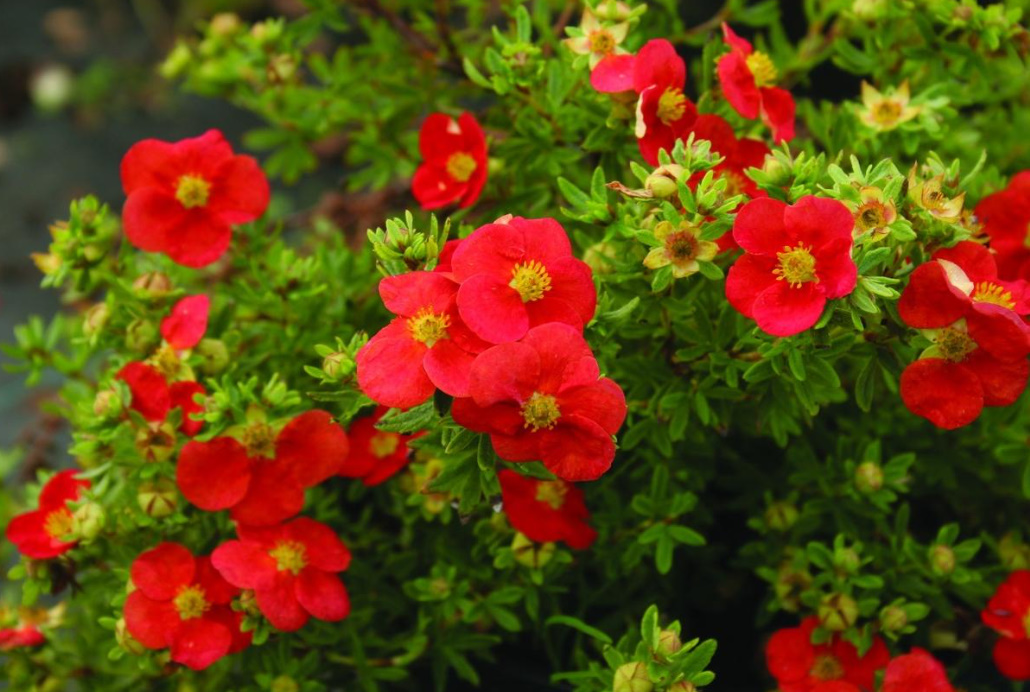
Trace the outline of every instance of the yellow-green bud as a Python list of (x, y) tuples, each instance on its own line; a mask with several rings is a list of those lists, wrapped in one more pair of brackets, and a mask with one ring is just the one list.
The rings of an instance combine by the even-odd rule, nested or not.
[(810, 573), (806, 570), (797, 570), (788, 562), (780, 566), (777, 573), (777, 579), (773, 586), (774, 590), (782, 608), (789, 612), (797, 612), (801, 607), (800, 595), (811, 586), (813, 579)]
[(48, 276), (55, 274), (61, 267), (63, 262), (60, 256), (50, 253), (31, 253), (30, 257), (41, 273)]
[(771, 183), (775, 185), (785, 185), (790, 182), (792, 175), (791, 170), (781, 161), (772, 155), (767, 156), (762, 166), (762, 170), (768, 178)]
[(98, 503), (88, 502), (75, 509), (72, 516), (73, 520), (72, 531), (75, 537), (85, 542), (90, 542), (100, 534), (104, 527), (106, 520), (106, 515), (103, 508)]
[(134, 294), (143, 299), (150, 299), (164, 296), (172, 290), (172, 283), (170, 278), (165, 274), (161, 272), (149, 272), (141, 275), (133, 282), (132, 286)]
[(276, 83), (289, 81), (296, 73), (298, 65), (297, 60), (293, 55), (287, 54), (279, 54), (272, 57), (269, 62), (267, 68), (267, 72), (269, 81)]
[(614, 270), (612, 261), (617, 255), (616, 248), (611, 244), (603, 241), (594, 244), (587, 248), (584, 253), (582, 258), (585, 263), (592, 269), (595, 274), (611, 274)]
[(204, 373), (208, 375), (215, 375), (220, 373), (229, 363), (229, 355), (227, 347), (223, 341), (216, 339), (204, 338), (193, 348), (193, 354), (199, 356), (202, 360), (199, 369)]
[(617, 668), (614, 675), (613, 692), (652, 692), (654, 685), (650, 679), (645, 665), (640, 662), (632, 662), (621, 665)]
[(895, 605), (888, 605), (880, 611), (880, 623), (883, 630), (889, 632), (899, 632), (908, 624), (909, 620), (907, 613), (902, 607)]
[(137, 433), (136, 440), (136, 448), (147, 462), (158, 462), (167, 461), (175, 451), (176, 441), (176, 432), (169, 424), (163, 423), (159, 425), (147, 425), (140, 428)]
[(115, 633), (115, 637), (119, 646), (128, 653), (135, 655), (141, 655), (146, 651), (145, 647), (128, 632), (126, 623), (123, 617), (116, 622)]
[(673, 684), (667, 688), (667, 692), (696, 692), (697, 690), (694, 684), (688, 681), (680, 681)]
[(678, 191), (678, 187), (677, 182), (685, 178), (686, 170), (681, 166), (677, 164), (670, 164), (656, 168), (645, 180), (645, 188), (658, 198), (667, 198), (676, 195)]
[(173, 79), (178, 77), (184, 73), (188, 68), (193, 58), (190, 48), (186, 43), (179, 41), (173, 48), (159, 68), (160, 74), (166, 79)]
[(128, 349), (136, 353), (147, 353), (153, 349), (158, 343), (158, 331), (156, 327), (152, 322), (141, 319), (136, 319), (127, 326), (126, 333), (126, 345)]
[(1002, 537), (998, 545), (998, 551), (1002, 564), (1008, 569), (1013, 571), (1018, 570), (1030, 569), (1030, 547), (1020, 539), (1019, 535), (1014, 532), (1010, 532)]
[(122, 403), (116, 391), (112, 389), (106, 389), (98, 392), (95, 397), (93, 405), (93, 414), (100, 418), (110, 418), (119, 415), (122, 409)]
[(536, 543), (532, 541), (522, 533), (517, 533), (511, 546), (515, 560), (520, 564), (537, 570), (551, 561), (556, 549), (554, 543)]
[(834, 564), (839, 570), (845, 573), (853, 573), (857, 571), (861, 564), (861, 559), (857, 552), (852, 548), (842, 548), (834, 552)]
[(836, 593), (825, 596), (818, 607), (818, 616), (823, 626), (831, 631), (840, 632), (854, 625), (858, 617), (858, 606), (854, 599), (847, 595)]
[(335, 352), (326, 356), (323, 361), (322, 368), (327, 377), (334, 381), (340, 381), (354, 372), (355, 366), (355, 361), (350, 355), (344, 352)]
[(137, 494), (137, 501), (140, 508), (146, 515), (152, 518), (159, 519), (170, 515), (175, 511), (178, 504), (179, 494), (174, 482), (168, 479), (159, 479), (152, 482), (146, 482), (140, 485)]
[(662, 630), (659, 635), (656, 651), (660, 656), (667, 657), (678, 652), (682, 647), (682, 642), (678, 634), (672, 630)]
[(289, 676), (281, 675), (273, 680), (270, 685), (270, 692), (299, 692), (300, 688), (299, 684)]
[(209, 28), (212, 35), (223, 37), (227, 37), (236, 33), (242, 26), (239, 16), (237, 14), (229, 12), (222, 12), (213, 16), (210, 22)]
[(83, 332), (86, 337), (91, 337), (100, 332), (106, 325), (110, 316), (110, 310), (106, 303), (99, 303), (89, 308), (86, 312), (83, 319)]
[(876, 462), (869, 461), (861, 463), (856, 469), (854, 480), (856, 488), (861, 492), (866, 494), (874, 492), (882, 488), (884, 483), (884, 475), (882, 467)]
[(931, 547), (929, 556), (932, 569), (935, 573), (941, 576), (945, 576), (949, 575), (954, 571), (956, 564), (956, 560), (954, 552), (950, 546), (942, 544), (938, 544)]
[(797, 521), (799, 517), (799, 513), (796, 507), (791, 503), (784, 501), (778, 501), (770, 504), (765, 513), (765, 523), (770, 529), (781, 532), (788, 531)]

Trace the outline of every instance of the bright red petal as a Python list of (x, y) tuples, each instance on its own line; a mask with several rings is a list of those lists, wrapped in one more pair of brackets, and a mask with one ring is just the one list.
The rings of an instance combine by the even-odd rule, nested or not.
[(795, 114), (796, 106), (793, 96), (785, 89), (773, 87), (764, 87), (759, 90), (761, 97), (761, 117), (764, 123), (772, 130), (774, 144), (791, 141), (795, 135)]
[(174, 144), (154, 139), (146, 139), (134, 144), (124, 156), (121, 163), (121, 178), (124, 194), (129, 196), (138, 189), (151, 187), (172, 190), (178, 178), (182, 174), (175, 165), (177, 156)]
[(768, 670), (780, 683), (806, 680), (814, 662), (814, 650), (810, 640), (810, 635), (804, 628), (798, 627), (777, 630), (767, 642), (765, 653)]
[(201, 420), (194, 420), (191, 415), (204, 412), (204, 405), (195, 401), (196, 395), (206, 395), (206, 389), (199, 383), (192, 381), (174, 382), (169, 388), (171, 408), (180, 408), (182, 412), (182, 422), (179, 429), (186, 435), (192, 437), (199, 433), (205, 423)]
[(749, 119), (756, 119), (759, 115), (762, 98), (745, 58), (741, 53), (731, 52), (719, 58), (717, 65), (717, 73), (724, 95), (732, 107), (742, 116)]
[(818, 289), (814, 282), (807, 282), (796, 288), (784, 281), (778, 281), (758, 295), (752, 307), (753, 316), (760, 329), (773, 336), (787, 337), (797, 334), (814, 326), (822, 314), (826, 303), (826, 298)]
[(596, 91), (603, 93), (615, 93), (632, 90), (634, 85), (635, 56), (628, 54), (617, 55), (613, 54), (605, 57), (595, 66), (591, 73), (590, 80), (591, 84)]
[(982, 387), (984, 406), (1008, 406), (1015, 402), (1023, 393), (1030, 375), (1030, 365), (1024, 357), (1013, 361), (1002, 361), (991, 356), (982, 349), (977, 349), (963, 361), (962, 365), (972, 371), (979, 380)]
[(790, 207), (783, 202), (769, 198), (753, 199), (740, 208), (734, 221), (733, 232), (734, 240), (748, 253), (774, 258), (786, 248), (796, 244), (796, 239), (792, 231), (785, 224), (786, 213)]
[(192, 583), (196, 570), (194, 557), (187, 548), (177, 543), (165, 542), (137, 556), (132, 564), (130, 572), (133, 584), (150, 599), (160, 601), (171, 600), (180, 588)]
[(524, 343), (509, 343), (496, 346), (480, 354), (472, 365), (469, 390), (472, 397), (477, 404), (484, 407), (501, 402), (512, 401), (520, 403), (529, 397), (537, 388), (540, 376), (540, 359), (538, 353), (530, 346)]
[(422, 364), (423, 358), (427, 350), (425, 345), (408, 336), (397, 338), (374, 339), (364, 346), (356, 356), (358, 382), (362, 391), (376, 402), (385, 406), (407, 409), (425, 401), (434, 393), (435, 387), (425, 372)]
[(286, 469), (297, 483), (305, 488), (314, 486), (338, 474), (348, 455), (349, 443), (343, 428), (334, 421), (329, 413), (319, 410), (312, 410), (301, 414), (290, 421), (279, 434), (276, 441), (276, 460), (280, 468)]
[(725, 286), (727, 300), (735, 309), (748, 318), (753, 318), (753, 307), (757, 297), (777, 283), (777, 279), (773, 271), (776, 261), (765, 257), (749, 254), (744, 254), (730, 267)]
[(171, 642), (171, 659), (188, 667), (193, 670), (203, 670), (227, 654), (232, 643), (231, 631), (222, 623), (201, 617), (182, 621)]
[(296, 594), (297, 600), (304, 609), (314, 617), (321, 620), (332, 622), (343, 620), (350, 613), (350, 604), (348, 595), (343, 583), (337, 575), (308, 567), (301, 572), (296, 581)]
[(141, 362), (130, 362), (121, 368), (116, 375), (116, 379), (126, 382), (132, 396), (131, 408), (137, 411), (147, 420), (153, 422), (163, 422), (171, 407), (171, 400), (169, 387), (166, 379), (156, 368)]
[(79, 498), (82, 491), (91, 487), (91, 482), (87, 479), (77, 478), (78, 470), (72, 469), (56, 473), (46, 483), (41, 491), (39, 501), (39, 509), (45, 509), (63, 507), (69, 501), (73, 501)]
[(898, 304), (899, 315), (908, 326), (919, 329), (941, 328), (950, 325), (965, 315), (970, 305), (970, 300), (963, 292), (951, 284), (943, 265), (935, 261), (930, 261), (919, 266), (912, 272), (909, 283), (902, 292)]
[(252, 462), (245, 450), (234, 438), (220, 437), (207, 442), (190, 441), (181, 449), (177, 467), (177, 483), (182, 493), (191, 503), (204, 510), (211, 511), (226, 509), (235, 505), (246, 495), (251, 481)]
[(998, 275), (996, 263), (994, 257), (986, 247), (973, 241), (962, 241), (950, 248), (943, 248), (935, 252), (932, 257), (933, 260), (947, 260), (959, 266), (973, 282), (990, 281), (996, 280)]
[(907, 408), (913, 413), (927, 419), (938, 427), (950, 430), (969, 424), (979, 416), (984, 404), (984, 394), (979, 378), (970, 369), (943, 359), (925, 358), (911, 363), (902, 373), (900, 384), (900, 394)]
[(980, 347), (995, 357), (1006, 361), (1024, 359), (1030, 352), (1030, 327), (1010, 309), (995, 304), (975, 302), (967, 317), (967, 325), (969, 334)]
[(558, 406), (563, 415), (579, 415), (595, 422), (608, 433), (612, 435), (616, 434), (625, 419), (627, 411), (625, 396), (621, 388), (612, 380), (605, 378), (593, 384), (570, 389), (561, 393), (558, 398)]
[(300, 517), (290, 522), (284, 526), (284, 534), (289, 538), (305, 545), (310, 565), (319, 570), (330, 572), (344, 571), (348, 568), (351, 558), (350, 552), (340, 539), (336, 532), (326, 525), (306, 517)]
[(244, 525), (261, 527), (275, 525), (298, 514), (303, 509), (305, 498), (304, 487), (292, 478), (284, 466), (276, 462), (258, 461), (253, 464), (249, 486), (244, 497), (232, 507), (230, 515), (234, 521)]
[(664, 39), (654, 39), (649, 41), (638, 51), (634, 65), (633, 88), (638, 93), (651, 86), (659, 86), (661, 91), (670, 87), (682, 89), (686, 80), (686, 67), (684, 61), (680, 58), (672, 44)]
[(475, 356), (465, 351), (455, 344), (453, 340), (445, 339), (435, 344), (426, 354), (423, 361), (424, 371), (432, 383), (444, 393), (454, 397), (469, 397), (470, 373)]
[(128, 632), (145, 647), (151, 649), (161, 649), (167, 647), (182, 621), (172, 602), (168, 600), (157, 601), (146, 597), (141, 591), (133, 591), (127, 598), (123, 612)]
[(163, 337), (173, 348), (181, 350), (193, 348), (203, 337), (207, 329), (210, 306), (210, 298), (206, 295), (187, 296), (177, 302), (169, 315), (162, 320), (160, 330)]
[(296, 593), (295, 578), (287, 572), (279, 572), (272, 584), (255, 590), (256, 600), (259, 608), (272, 625), (282, 631), (294, 631), (301, 628), (309, 619), (309, 614), (299, 603)]
[(247, 223), (261, 216), (267, 208), (270, 198), (270, 189), (267, 179), (256, 160), (250, 156), (237, 155), (223, 162), (215, 171), (211, 179), (212, 186), (210, 201), (208, 207), (211, 212), (217, 214), (229, 224)]
[(446, 275), (436, 272), (409, 272), (409, 273), (386, 277), (381, 280), (379, 286), (379, 293), (387, 309), (398, 316), (409, 317), (426, 308), (430, 308), (434, 313), (441, 313), (448, 309), (453, 301), (459, 286)]
[(563, 414), (554, 429), (540, 431), (540, 459), (549, 470), (561, 479), (569, 481), (584, 481), (595, 480), (605, 473), (610, 467), (615, 455), (615, 447), (610, 435), (596, 422), (575, 414), (567, 415)]
[(993, 659), (999, 671), (1010, 680), (1019, 681), (1030, 680), (1030, 640), (1015, 640), (1003, 637), (997, 641), (993, 650)]
[(260, 543), (251, 541), (231, 540), (220, 544), (211, 555), (211, 563), (228, 583), (240, 588), (257, 589), (269, 587), (275, 580), (278, 571), (275, 560), (270, 556), (267, 547)]

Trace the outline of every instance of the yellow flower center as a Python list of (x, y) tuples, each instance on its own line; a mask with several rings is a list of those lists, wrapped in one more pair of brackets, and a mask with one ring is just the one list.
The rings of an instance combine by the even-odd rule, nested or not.
[(684, 231), (680, 231), (671, 234), (665, 238), (666, 251), (671, 262), (678, 264), (685, 264), (692, 260), (696, 257), (698, 249), (698, 240), (691, 234)]
[(524, 302), (531, 302), (540, 300), (551, 287), (551, 279), (545, 267), (539, 261), (533, 260), (532, 261), (516, 264), (512, 271), (512, 277), (509, 286), (517, 291)]
[(803, 283), (812, 282), (818, 283), (818, 278), (815, 271), (816, 261), (810, 250), (800, 243), (794, 249), (788, 246), (781, 252), (776, 254), (780, 265), (773, 270), (779, 280), (785, 281), (793, 288), (799, 288)]
[(664, 92), (659, 99), (656, 113), (659, 119), (666, 125), (670, 125), (683, 117), (686, 109), (686, 98), (681, 89), (672, 87), (668, 87)]
[(457, 182), (463, 183), (468, 181), (477, 168), (477, 164), (474, 158), (465, 152), (458, 152), (451, 155), (448, 159), (446, 166), (447, 173)]
[(1030, 638), (1030, 611), (1028, 611), (1024, 620), (1024, 625), (1028, 640)]
[(542, 428), (552, 429), (560, 417), (560, 411), (555, 397), (535, 391), (526, 402), (522, 405), (521, 412), (524, 419), (524, 427), (531, 428), (534, 433)]
[(407, 319), (407, 327), (413, 339), (431, 348), (439, 341), (448, 337), (447, 329), (450, 325), (450, 317), (445, 314), (436, 314), (430, 306), (422, 307), (413, 317)]
[(886, 225), (886, 212), (885, 207), (882, 203), (875, 201), (871, 201), (862, 205), (857, 211), (855, 215), (855, 222), (861, 231), (867, 231), (871, 229), (880, 228)]
[(263, 422), (255, 422), (246, 427), (242, 435), (242, 442), (249, 456), (271, 458), (275, 455), (276, 432), (271, 426)]
[(871, 113), (874, 120), (879, 124), (883, 126), (891, 126), (896, 124), (902, 115), (903, 109), (902, 104), (897, 101), (889, 99), (883, 99), (871, 107)]
[(396, 433), (382, 432), (377, 432), (371, 439), (369, 445), (372, 455), (379, 459), (382, 459), (391, 455), (397, 450), (400, 442), (400, 437)]
[(763, 87), (775, 83), (778, 76), (778, 71), (769, 56), (762, 52), (756, 51), (746, 57), (746, 62), (747, 66), (751, 72), (757, 87)]
[(178, 179), (175, 197), (186, 209), (205, 206), (208, 202), (210, 192), (211, 184), (202, 177), (195, 175), (183, 175)]
[(742, 194), (746, 194), (747, 190), (747, 182), (743, 175), (734, 171), (724, 170), (720, 175), (727, 183), (724, 195), (727, 198)]
[(47, 514), (44, 523), (44, 531), (53, 539), (60, 540), (72, 532), (73, 524), (73, 517), (70, 511), (66, 508), (62, 507)]
[(546, 503), (553, 509), (558, 510), (564, 505), (566, 496), (568, 492), (568, 486), (564, 482), (558, 481), (542, 481), (537, 487), (535, 498), (537, 501)]
[(1015, 308), (1015, 301), (1011, 293), (1003, 287), (997, 284), (990, 282), (980, 282), (975, 285), (972, 299), (977, 302), (988, 303), (1011, 309)]
[(181, 369), (181, 360), (177, 351), (167, 343), (163, 343), (148, 361), (168, 380), (176, 379)]
[(841, 679), (844, 675), (844, 668), (838, 659), (832, 655), (826, 654), (817, 657), (814, 661), (810, 672), (811, 676), (818, 680), (825, 681)]
[(962, 362), (966, 356), (977, 348), (976, 344), (966, 331), (952, 327), (941, 329), (936, 338), (935, 344), (944, 358), (952, 362)]
[(304, 545), (295, 541), (281, 540), (275, 546), (268, 554), (276, 561), (278, 571), (289, 571), (296, 576), (308, 563), (306, 556), (306, 549)]
[(614, 50), (616, 46), (616, 40), (609, 31), (603, 29), (592, 32), (589, 36), (589, 44), (591, 52), (604, 55), (610, 55)]
[(181, 619), (186, 620), (198, 618), (202, 616), (211, 606), (206, 599), (204, 590), (199, 585), (188, 585), (180, 588), (173, 600), (173, 604)]

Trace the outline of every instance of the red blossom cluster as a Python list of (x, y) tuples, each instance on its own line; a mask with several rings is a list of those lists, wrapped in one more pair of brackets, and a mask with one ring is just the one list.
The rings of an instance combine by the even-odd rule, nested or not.
[(408, 435), (376, 429), (376, 425), (387, 411), (387, 407), (379, 406), (372, 415), (361, 417), (353, 420), (348, 431), (350, 450), (339, 474), (344, 477), (360, 479), (364, 485), (370, 487), (378, 485), (389, 479), (406, 466), (409, 460), (408, 442), (425, 434), (419, 433)]
[(587, 522), (590, 515), (583, 498), (583, 490), (570, 483), (560, 480), (549, 481), (531, 478), (505, 468), (498, 473), (502, 494), (503, 509), (513, 527), (532, 541), (543, 543), (562, 541), (574, 549), (587, 549), (595, 540), (598, 534)]
[(501, 459), (518, 462), (538, 460), (562, 480), (593, 480), (605, 472), (613, 461), (615, 449), (612, 439), (625, 418), (626, 406), (622, 390), (612, 381), (601, 377), (597, 362), (582, 336), (583, 327), (593, 318), (597, 300), (590, 267), (574, 257), (565, 229), (553, 219), (505, 218), (479, 228), (457, 245), (446, 247), (445, 271), (413, 272), (382, 279), (379, 291), (385, 305), (396, 317), (357, 353), (357, 380), (363, 392), (381, 405), (406, 409), (428, 400), (436, 389), (455, 398), (452, 410), (455, 421), (475, 431), (489, 433), (496, 452)]
[(993, 656), (996, 666), (1002, 674), (1014, 681), (1030, 681), (1030, 570), (1018, 570), (1011, 573), (1006, 580), (1000, 585), (982, 613), (982, 621), (1001, 635), (993, 648)]
[(30, 558), (44, 560), (62, 555), (76, 545), (76, 540), (67, 540), (73, 529), (73, 516), (68, 504), (79, 499), (83, 490), (89, 489), (91, 484), (88, 480), (77, 478), (77, 472), (72, 469), (55, 474), (44, 486), (41, 492), (37, 509), (11, 518), (6, 529), (6, 538), (24, 555)]

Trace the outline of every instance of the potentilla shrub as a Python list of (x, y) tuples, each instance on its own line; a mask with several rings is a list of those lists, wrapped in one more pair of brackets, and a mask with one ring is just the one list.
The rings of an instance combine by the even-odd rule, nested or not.
[[(230, 100), (267, 123), (236, 143), (214, 129), (177, 142), (144, 139), (124, 154), (124, 199), (77, 199), (36, 262), (69, 306), (48, 324), (34, 318), (5, 350), (30, 384), (64, 378), (46, 409), (70, 424), (69, 455), (19, 491), (5, 535), (20, 557), (5, 588), (0, 643), (13, 689), (350, 690), (542, 689), (627, 692), (773, 689), (783, 692), (932, 692), (1016, 689), (1030, 677), (1030, 419), (1024, 394), (1030, 370), (1030, 198), (1027, 34), (1018, 8), (948, 0), (823, 2), (728, 1), (713, 17), (684, 22), (687, 3), (308, 0), (306, 14), (250, 24), (223, 13), (177, 44), (161, 70), (188, 90)], [(290, 184), (320, 168), (343, 180), (314, 211), (294, 208)]]

